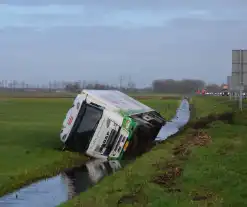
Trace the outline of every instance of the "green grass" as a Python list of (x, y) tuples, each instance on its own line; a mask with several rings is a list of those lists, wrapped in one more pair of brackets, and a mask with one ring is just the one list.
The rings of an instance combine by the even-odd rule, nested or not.
[[(0, 144), (0, 195), (4, 194), (29, 183), (40, 178), (52, 176), (67, 167), (73, 166), (77, 164), (82, 164), (87, 158), (76, 153), (64, 152), (57, 149), (62, 146), (61, 145), (59, 137), (60, 128), (63, 120), (68, 109), (72, 104), (73, 99), (37, 98), (20, 99), (18, 98), (2, 98), (0, 101), (0, 131), (1, 135)], [(170, 118), (175, 112), (178, 102), (177, 100), (143, 100), (141, 101), (160, 111), (165, 117)]]
[(16, 90), (10, 91), (6, 91), (0, 90), (0, 99), (3, 98), (16, 98), (14, 97), (23, 98), (33, 98), (37, 97), (44, 98), (74, 98), (77, 94), (75, 93), (63, 91), (59, 92), (51, 91), (52, 92), (46, 91), (48, 92), (42, 91), (14, 91)]
[[(188, 129), (177, 136), (156, 147), (151, 151), (140, 157), (133, 163), (111, 176), (107, 177), (88, 191), (61, 205), (65, 207), (76, 206), (147, 206), (179, 206), (183, 207), (196, 206), (246, 206), (246, 190), (247, 184), (246, 180), (247, 164), (247, 133), (246, 112), (244, 113), (237, 113), (234, 117), (235, 124), (224, 123), (220, 121), (213, 122), (206, 128), (202, 130), (204, 136), (197, 136), (198, 131), (194, 129)], [(201, 117), (206, 116), (210, 113), (222, 113), (226, 111), (232, 110), (231, 105), (223, 99), (199, 97), (193, 99), (194, 106), (198, 111), (195, 117)], [(172, 169), (168, 163), (175, 165), (178, 172), (182, 172), (180, 176), (175, 174), (175, 170), (172, 171), (174, 174), (170, 180), (174, 181), (174, 186), (167, 182), (154, 182), (154, 180), (165, 181), (165, 179), (160, 180), (160, 176), (167, 177)], [(182, 154), (182, 149), (179, 155), (175, 155), (174, 148), (182, 144), (188, 150), (189, 154)], [(205, 140), (209, 142), (203, 146), (195, 146), (197, 140)], [(206, 200), (200, 201), (193, 201), (193, 199), (206, 197)], [(176, 188), (182, 192), (170, 192), (173, 188)]]
[(212, 124), (210, 129), (205, 130), (212, 138), (212, 143), (207, 147), (198, 147), (194, 149), (188, 160), (184, 165), (184, 172), (178, 180), (182, 188), (182, 192), (179, 196), (182, 200), (178, 200), (176, 196), (172, 196), (169, 202), (170, 206), (174, 206), (178, 201), (177, 206), (191, 206), (191, 202), (193, 191), (202, 195), (209, 193), (213, 196), (205, 201), (194, 202), (195, 206), (199, 204), (202, 206), (206, 204), (212, 204), (215, 206), (246, 206), (247, 202), (246, 198), (247, 194), (246, 190), (247, 186), (247, 179), (246, 177), (247, 167), (246, 163), (247, 159), (247, 127), (243, 125), (235, 125), (225, 124), (221, 122), (216, 122)]
[(167, 99), (163, 100), (156, 99), (152, 99), (144, 100), (142, 98), (141, 102), (149, 106), (150, 106), (155, 109), (159, 112), (160, 112), (162, 116), (166, 118), (168, 120), (172, 118), (175, 114), (176, 110), (178, 107), (180, 103), (180, 99), (176, 100), (177, 99), (170, 99), (172, 100)]
[(207, 116), (209, 114), (221, 113), (232, 110), (232, 107), (228, 104), (233, 102), (229, 101), (229, 98), (223, 97), (193, 97), (192, 99), (192, 103), (195, 107), (196, 115), (192, 118), (196, 119)]
[(58, 150), (61, 145), (59, 138), (59, 133), (61, 125), (67, 109), (71, 104), (71, 100), (65, 99), (6, 99), (4, 100), (0, 100), (0, 116), (1, 114), (0, 127), (1, 136), (0, 143), (0, 161), (1, 165), (0, 170), (0, 195), (34, 180), (43, 177), (51, 176), (65, 167), (74, 165), (75, 162), (79, 162), (85, 161), (85, 158), (80, 156), (76, 153), (62, 152)]
[(135, 93), (128, 93), (128, 95), (135, 97), (141, 96), (143, 97), (147, 96), (148, 98), (148, 96), (159, 97), (180, 97), (183, 95), (179, 94), (175, 94), (169, 93), (171, 94), (163, 93), (158, 93), (148, 92), (150, 93), (146, 92), (137, 92)]
[[(46, 98), (45, 97), (49, 98), (54, 97), (52, 98), (60, 97), (69, 98), (73, 98), (78, 94), (73, 92), (62, 91), (58, 90), (60, 92), (52, 91), (29, 91), (7, 90), (9, 91), (0, 90), (0, 97), (4, 98), (9, 97), (7, 98), (14, 97), (25, 98), (27, 97), (31, 98), (40, 97)], [(147, 92), (149, 93), (143, 92), (131, 92), (133, 93), (128, 93), (129, 96), (138, 97), (151, 97), (149, 96), (156, 97), (173, 97), (171, 98), (177, 97), (181, 98), (181, 95), (177, 94), (171, 94), (159, 93)]]

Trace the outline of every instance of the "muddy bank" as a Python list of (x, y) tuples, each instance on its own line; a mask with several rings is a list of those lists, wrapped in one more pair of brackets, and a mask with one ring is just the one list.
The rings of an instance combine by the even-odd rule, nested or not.
[[(69, 169), (65, 171), (54, 177), (37, 182), (5, 196), (0, 199), (0, 207), (19, 207), (34, 206), (39, 207), (44, 206), (49, 207), (53, 207), (62, 203), (72, 198), (82, 192), (84, 192), (104, 178), (106, 176), (110, 175), (123, 167), (127, 164), (133, 161), (130, 160), (118, 162), (118, 161), (95, 160), (91, 160), (85, 164), (80, 167)], [(167, 139), (168, 137), (177, 133), (181, 127), (183, 127), (189, 120), (190, 115), (189, 104), (187, 100), (183, 100), (180, 105), (176, 112), (176, 114), (173, 119), (168, 122), (160, 131), (156, 139), (157, 142), (163, 141)]]
[[(158, 171), (164, 171), (155, 176), (152, 180), (152, 182), (161, 186), (169, 193), (180, 192), (182, 191), (181, 187), (176, 181), (176, 179), (182, 175), (183, 171), (183, 167), (182, 167), (184, 162), (189, 159), (189, 155), (190, 155), (193, 147), (201, 147), (206, 146), (212, 142), (211, 138), (205, 131), (201, 130), (195, 130), (190, 133), (188, 133), (182, 141), (172, 149), (172, 154), (173, 159), (161, 164), (153, 165), (153, 167), (157, 168)], [(195, 198), (196, 200), (196, 195)]]

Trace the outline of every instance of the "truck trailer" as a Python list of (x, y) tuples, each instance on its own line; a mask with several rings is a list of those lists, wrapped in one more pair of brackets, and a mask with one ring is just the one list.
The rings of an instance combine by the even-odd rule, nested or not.
[(84, 153), (88, 156), (101, 159), (119, 160), (126, 156), (137, 156), (146, 151), (148, 146), (152, 143), (158, 134), (161, 128), (166, 122), (160, 113), (129, 96), (117, 90), (82, 90), (82, 92), (76, 96), (71, 108), (68, 111), (64, 120), (60, 134), (60, 138), (64, 145), (64, 149)]

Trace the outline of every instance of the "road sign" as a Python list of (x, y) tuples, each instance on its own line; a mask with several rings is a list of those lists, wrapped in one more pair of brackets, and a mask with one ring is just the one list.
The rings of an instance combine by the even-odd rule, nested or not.
[(239, 91), (240, 81), (240, 73), (232, 73), (231, 80), (231, 91), (236, 92), (234, 91)]
[(242, 85), (246, 85), (247, 87), (247, 50), (232, 50), (232, 76), (234, 76), (234, 81), (239, 81), (239, 84)]
[(234, 91), (239, 91), (239, 107), (241, 111), (242, 109), (242, 103), (244, 86), (247, 86), (247, 50), (243, 50), (239, 49), (241, 50), (232, 50), (232, 78), (231, 82), (233, 90)]

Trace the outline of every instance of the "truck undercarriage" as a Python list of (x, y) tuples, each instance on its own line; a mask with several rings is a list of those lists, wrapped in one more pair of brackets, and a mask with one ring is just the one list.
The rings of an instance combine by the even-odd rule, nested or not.
[(157, 112), (153, 112), (151, 113), (142, 115), (138, 115), (131, 117), (136, 121), (137, 121), (138, 125), (135, 130), (133, 134), (133, 137), (126, 152), (125, 151), (124, 158), (128, 159), (132, 157), (136, 157), (150, 150), (153, 145), (154, 145), (154, 141), (158, 134), (161, 128), (165, 123), (165, 120)]

